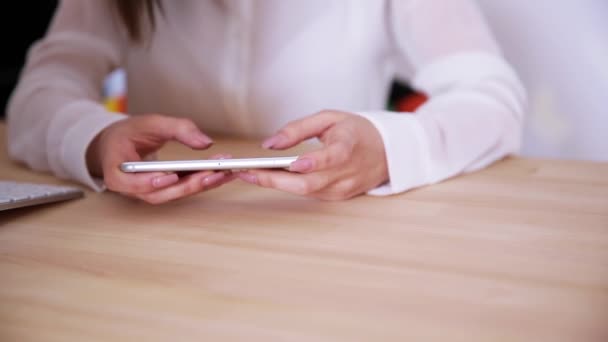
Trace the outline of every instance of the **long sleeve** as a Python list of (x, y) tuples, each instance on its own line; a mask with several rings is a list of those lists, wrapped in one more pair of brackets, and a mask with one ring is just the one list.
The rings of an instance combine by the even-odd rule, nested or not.
[(89, 144), (102, 129), (124, 116), (108, 112), (100, 103), (102, 82), (105, 76), (120, 63), (123, 39), (107, 1), (91, 0), (65, 0), (60, 5), (45, 38), (34, 44), (31, 48), (19, 83), (11, 97), (8, 108), (8, 150), (12, 158), (24, 162), (33, 169), (53, 172), (57, 177), (74, 179), (97, 190), (101, 190), (101, 182), (91, 177), (86, 167), (86, 151)]
[(513, 70), (502, 57), (478, 9), (471, 0), (395, 0), (390, 3), (390, 28), (397, 60), (406, 61), (411, 68), (411, 83), (414, 88), (426, 94), (430, 99), (413, 113), (399, 113), (382, 111), (357, 113), (371, 120), (381, 134), (385, 145), (390, 179), (388, 183), (371, 191), (371, 195), (387, 195), (438, 182), (463, 172), (470, 172), (484, 167), (500, 158), (519, 150), (526, 97), (522, 84)]

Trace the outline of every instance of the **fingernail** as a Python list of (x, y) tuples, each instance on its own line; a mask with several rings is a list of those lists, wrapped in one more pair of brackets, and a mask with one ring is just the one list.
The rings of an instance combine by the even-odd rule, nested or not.
[(244, 172), (240, 172), (238, 175), (239, 178), (244, 181), (251, 184), (257, 184), (257, 177), (256, 175)]
[(302, 158), (304, 159), (299, 159), (292, 163), (291, 164), (289, 168), (289, 171), (298, 172), (306, 172), (311, 170), (313, 166), (312, 160), (308, 158)]
[(208, 158), (211, 160), (232, 159), (231, 158), (233, 157), (229, 154), (219, 153), (220, 154), (215, 154)]
[(207, 146), (213, 144), (213, 141), (208, 137), (202, 134), (199, 134), (195, 139), (200, 145)]
[(152, 182), (152, 186), (155, 188), (160, 188), (165, 187), (178, 181), (179, 179), (178, 175), (176, 174), (170, 174), (166, 175), (160, 176), (153, 178)]
[(215, 173), (205, 177), (202, 181), (203, 185), (207, 186), (215, 183), (225, 177), (225, 174), (222, 172), (219, 172)]
[(286, 140), (286, 137), (280, 134), (277, 134), (267, 139), (262, 143), (262, 147), (266, 149), (270, 149), (282, 143)]

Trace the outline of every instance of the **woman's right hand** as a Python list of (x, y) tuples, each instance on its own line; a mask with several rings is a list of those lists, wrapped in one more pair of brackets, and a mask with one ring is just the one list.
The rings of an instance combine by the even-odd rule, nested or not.
[[(175, 140), (194, 149), (203, 150), (212, 145), (212, 140), (200, 131), (191, 120), (154, 114), (149, 114), (131, 117), (117, 122), (105, 128), (93, 141), (87, 150), (87, 165), (92, 175), (102, 177), (108, 189), (154, 204), (162, 203), (194, 194), (217, 187), (235, 178), (230, 172), (221, 172), (205, 171), (193, 173), (180, 178), (177, 174), (158, 172), (129, 174), (120, 171), (120, 164), (129, 161), (138, 161), (155, 152), (163, 146), (168, 141)], [(227, 155), (217, 155), (212, 158), (231, 158)]]

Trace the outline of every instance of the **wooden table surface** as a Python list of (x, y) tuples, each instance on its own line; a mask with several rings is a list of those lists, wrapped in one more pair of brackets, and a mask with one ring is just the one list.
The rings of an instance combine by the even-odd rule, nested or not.
[[(363, 196), (347, 202), (322, 202), (256, 188), (237, 181), (218, 190), (161, 206), (152, 206), (109, 193), (87, 192), (85, 198), (64, 203), (0, 213), (0, 341), (230, 341), (235, 340), (334, 341), (608, 341), (608, 164), (511, 158), (498, 163), (485, 170), (396, 196), (381, 198)], [(3, 146), (0, 156), (0, 178), (64, 184), (48, 175), (33, 172), (9, 161)], [(238, 156), (264, 154), (252, 142), (220, 140), (208, 154), (227, 150)], [(192, 153), (173, 146), (162, 152), (162, 158), (193, 157)]]

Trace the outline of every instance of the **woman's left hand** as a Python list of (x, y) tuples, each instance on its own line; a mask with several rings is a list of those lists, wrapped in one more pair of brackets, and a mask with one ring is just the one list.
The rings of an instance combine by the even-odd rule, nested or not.
[(336, 111), (323, 111), (311, 116), (288, 123), (278, 133), (264, 141), (262, 147), (280, 150), (292, 147), (305, 140), (316, 137), (324, 144), (323, 148), (303, 154), (290, 166), (289, 171), (279, 170), (251, 170), (239, 173), (239, 178), (252, 184), (325, 200), (342, 200), (351, 198), (385, 183), (388, 179), (388, 172), (383, 141), (378, 131), (370, 121), (355, 114)]

